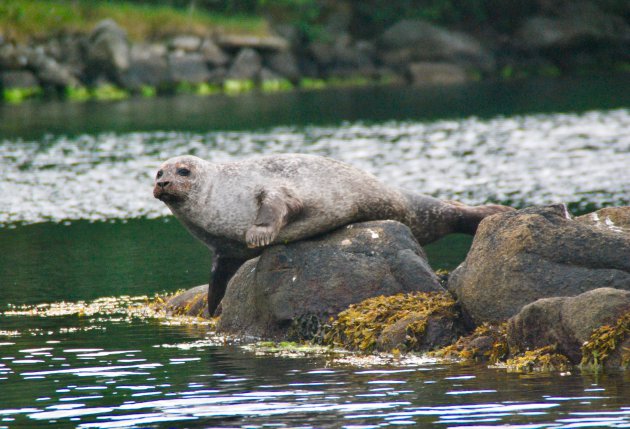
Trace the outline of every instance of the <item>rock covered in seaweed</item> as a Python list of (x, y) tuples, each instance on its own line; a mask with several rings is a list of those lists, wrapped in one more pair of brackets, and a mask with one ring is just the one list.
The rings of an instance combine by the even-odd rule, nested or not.
[(238, 271), (230, 282), (221, 305), (222, 313), (217, 328), (227, 333), (273, 338), (291, 336), (299, 338), (308, 338), (316, 334), (319, 326), (351, 305), (372, 297), (407, 292), (430, 291), (443, 291), (436, 276), (428, 264), (424, 252), (406, 226), (394, 221), (377, 221), (352, 224), (318, 238), (267, 248), (260, 257), (247, 261)]
[(209, 318), (207, 297), (208, 291), (208, 285), (204, 284), (187, 290), (174, 296), (167, 300), (164, 306), (167, 312), (173, 315), (184, 315), (189, 316)]
[(455, 302), (449, 294), (444, 292), (422, 292), (418, 293), (398, 294), (386, 297), (382, 296), (371, 298), (351, 306), (337, 316), (325, 336), (324, 341), (329, 344), (363, 352), (379, 351), (424, 352), (450, 344), (465, 332)]
[(614, 324), (619, 317), (630, 311), (630, 291), (607, 288), (600, 288), (572, 297), (557, 297), (541, 299), (527, 305), (515, 316), (510, 319), (508, 323), (507, 336), (510, 347), (514, 352), (521, 350), (532, 350), (551, 345), (556, 346), (558, 352), (564, 354), (574, 363), (579, 363), (582, 358), (582, 347), (589, 339), (594, 330), (605, 325)]
[[(518, 313), (522, 307), (541, 298), (560, 296), (574, 296), (589, 290), (606, 287), (630, 291), (630, 235), (620, 230), (590, 225), (586, 218), (580, 221), (571, 220), (563, 204), (543, 207), (533, 207), (513, 212), (508, 212), (486, 218), (480, 225), (467, 258), (452, 274), (447, 287), (457, 298), (466, 316), (476, 325), (486, 322), (501, 322)], [(617, 209), (626, 212), (630, 207)]]

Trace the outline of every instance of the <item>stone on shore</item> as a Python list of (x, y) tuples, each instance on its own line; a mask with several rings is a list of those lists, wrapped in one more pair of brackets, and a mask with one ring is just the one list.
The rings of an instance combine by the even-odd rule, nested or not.
[(125, 31), (121, 28), (112, 19), (107, 19), (98, 23), (90, 35), (87, 49), (86, 68), (86, 77), (89, 82), (96, 82), (101, 76), (114, 83), (121, 84), (124, 75), (130, 65), (130, 57), (131, 47)]
[[(577, 221), (570, 218), (563, 204), (543, 207), (535, 207), (491, 216), (481, 222), (466, 260), (452, 273), (448, 285), (449, 290), (456, 296), (468, 321), (475, 325), (490, 322), (504, 321), (518, 313), (524, 306), (541, 298), (561, 296), (574, 296), (603, 286), (630, 291), (630, 234), (610, 228), (589, 225), (586, 220)], [(630, 207), (615, 210), (627, 213)]]
[(349, 225), (331, 233), (317, 238), (271, 247), (265, 250), (262, 255), (245, 263), (230, 281), (224, 298), (221, 304), (222, 310), (217, 329), (225, 333), (268, 338), (291, 338), (306, 339), (318, 334), (321, 325), (351, 305), (372, 297), (383, 295), (387, 296), (402, 293), (443, 291), (436, 276), (428, 265), (424, 252), (411, 233), (408, 227), (393, 221), (376, 221)]
[(226, 79), (231, 80), (257, 80), (262, 67), (262, 57), (254, 50), (250, 48), (244, 48), (237, 54), (230, 67), (227, 74)]
[(264, 51), (280, 51), (289, 49), (289, 44), (287, 40), (281, 37), (275, 36), (252, 36), (228, 34), (222, 34), (217, 37), (217, 44), (222, 48), (228, 50), (237, 50), (249, 48)]
[(170, 77), (173, 83), (182, 83), (199, 84), (207, 82), (210, 79), (211, 75), (206, 63), (202, 55), (198, 53), (173, 53), (168, 56), (168, 62), (170, 74)]
[(413, 63), (409, 65), (409, 73), (411, 82), (415, 85), (447, 85), (464, 83), (470, 80), (470, 79), (464, 67), (455, 64), (447, 63), (440, 63), (423, 62), (419, 63)]
[(381, 49), (380, 55), (383, 62), (388, 65), (399, 68), (405, 67), (414, 62), (447, 62), (472, 66), (488, 71), (494, 69), (495, 65), (494, 55), (472, 36), (467, 34), (442, 28), (421, 20), (402, 20), (395, 24), (384, 32), (377, 43)]

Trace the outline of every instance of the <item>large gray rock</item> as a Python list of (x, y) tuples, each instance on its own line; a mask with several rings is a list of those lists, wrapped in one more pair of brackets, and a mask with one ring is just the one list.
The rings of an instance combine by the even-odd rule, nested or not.
[(115, 83), (120, 83), (124, 74), (130, 66), (130, 45), (125, 31), (118, 26), (112, 19), (107, 19), (98, 23), (90, 35), (87, 48), (86, 59), (86, 77), (89, 82), (93, 82), (103, 77)]
[(297, 330), (305, 338), (301, 325), (306, 321), (312, 326), (318, 326), (350, 305), (375, 296), (417, 291), (437, 291), (442, 290), (436, 277), (427, 262), (424, 252), (407, 227), (394, 221), (378, 221), (353, 224), (319, 238), (270, 247), (259, 257), (246, 262), (238, 271), (229, 283), (225, 296), (221, 304), (222, 312), (217, 329), (228, 333), (261, 337), (282, 338)]
[(124, 86), (132, 90), (137, 90), (146, 85), (159, 88), (167, 86), (172, 83), (171, 76), (168, 63), (165, 55), (166, 49), (158, 45), (148, 45), (142, 44), (133, 46), (131, 52), (130, 66), (123, 75), (122, 81)]
[(494, 58), (491, 52), (482, 45), (478, 40), (471, 36), (460, 32), (448, 30), (441, 28), (422, 20), (402, 20), (385, 31), (377, 41), (381, 50), (381, 58), (385, 64), (400, 68), (414, 62), (429, 62), (442, 61), (466, 64), (485, 70), (492, 70), (495, 65)]
[(574, 48), (595, 43), (629, 44), (630, 40), (630, 28), (622, 17), (608, 14), (599, 9), (595, 2), (584, 1), (570, 3), (559, 11), (558, 16), (553, 17), (545, 16), (533, 16), (526, 19), (516, 33), (516, 40), (522, 47), (541, 50)]
[(58, 37), (50, 39), (47, 43), (43, 45), (45, 54), (66, 67), (71, 71), (74, 76), (82, 76), (85, 68), (85, 56), (88, 39), (86, 35), (62, 35)]
[(210, 72), (202, 55), (198, 53), (191, 53), (187, 54), (171, 54), (168, 58), (169, 70), (172, 81), (176, 83), (186, 82), (187, 83), (198, 84), (206, 82), (210, 79)]
[(222, 67), (227, 65), (230, 60), (230, 56), (225, 53), (212, 39), (207, 38), (203, 40), (198, 52), (202, 55), (207, 64), (213, 67)]
[(558, 297), (541, 299), (527, 305), (515, 316), (509, 320), (507, 332), (511, 352), (530, 350), (552, 345), (557, 345), (557, 351), (567, 356), (574, 363), (579, 363), (582, 358), (581, 349), (584, 342), (588, 341), (593, 331), (606, 324), (614, 324), (618, 318), (630, 310), (630, 291), (608, 288), (600, 288), (572, 297)]
[(593, 289), (607, 287), (630, 290), (630, 235), (606, 228), (601, 228), (571, 219), (563, 204), (543, 207), (534, 207), (492, 216), (481, 222), (466, 260), (452, 273), (447, 287), (457, 298), (464, 312), (474, 324), (502, 321), (518, 313), (523, 306), (542, 298), (560, 296), (574, 296)]
[(45, 54), (43, 48), (39, 47), (28, 51), (27, 58), (28, 68), (33, 71), (40, 83), (45, 88), (53, 88), (58, 89), (78, 85), (79, 81), (73, 74), (69, 67), (59, 63)]
[(235, 80), (257, 80), (262, 67), (262, 57), (255, 50), (248, 48), (244, 48), (238, 53), (230, 67), (227, 74), (226, 79)]
[(293, 82), (298, 82), (301, 76), (297, 59), (290, 51), (280, 51), (265, 55), (264, 62), (268, 68)]
[(41, 46), (34, 48), (28, 46), (7, 44), (0, 47), (0, 69), (9, 70), (21, 71), (22, 75), (14, 75), (15, 79), (23, 78), (28, 79), (26, 71), (31, 73), (38, 79), (38, 84), (46, 88), (63, 88), (69, 86), (73, 86), (78, 84), (78, 80), (69, 67), (56, 61), (54, 58), (46, 54), (45, 48)]

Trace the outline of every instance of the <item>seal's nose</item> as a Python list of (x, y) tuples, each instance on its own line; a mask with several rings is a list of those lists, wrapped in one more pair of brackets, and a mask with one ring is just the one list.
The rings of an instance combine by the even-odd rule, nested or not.
[(164, 188), (168, 186), (171, 182), (169, 181), (159, 181), (161, 182), (157, 182), (157, 186), (161, 188)]

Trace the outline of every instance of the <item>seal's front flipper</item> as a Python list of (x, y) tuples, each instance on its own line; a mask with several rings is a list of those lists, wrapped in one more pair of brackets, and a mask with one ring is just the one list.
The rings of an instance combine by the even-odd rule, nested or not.
[(229, 281), (239, 268), (246, 260), (234, 258), (226, 258), (219, 255), (214, 255), (214, 256), (208, 292), (208, 310), (211, 317), (220, 315), (219, 305), (225, 293)]
[(257, 199), (259, 207), (256, 219), (253, 224), (246, 233), (246, 244), (251, 248), (266, 246), (272, 243), (280, 232), (281, 228), (287, 224), (291, 218), (300, 213), (303, 208), (303, 203), (291, 190), (285, 187), (281, 187), (270, 189), (266, 188), (261, 190), (257, 195)]

